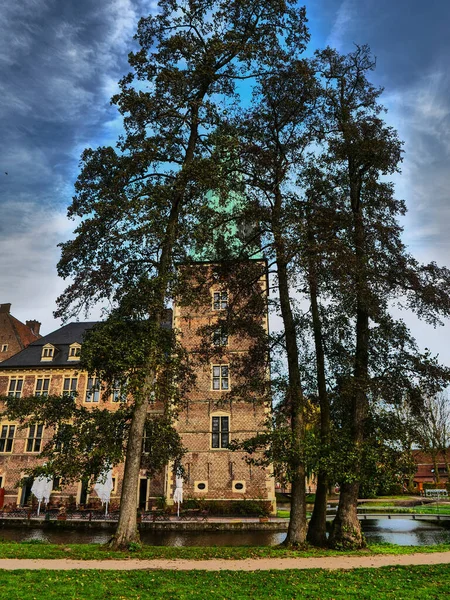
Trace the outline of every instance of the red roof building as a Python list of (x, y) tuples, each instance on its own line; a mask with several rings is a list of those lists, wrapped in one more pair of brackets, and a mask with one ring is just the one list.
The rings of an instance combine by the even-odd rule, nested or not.
[(41, 323), (35, 320), (30, 320), (23, 323), (10, 314), (11, 305), (9, 302), (5, 304), (0, 304), (0, 362), (8, 359), (22, 350), (41, 337), (39, 333)]
[[(437, 457), (436, 466), (433, 462), (432, 456), (428, 453), (418, 450), (413, 450), (413, 455), (417, 468), (414, 478), (414, 484), (421, 492), (423, 489), (423, 483), (441, 483), (444, 488), (449, 479), (449, 478), (446, 466), (446, 461), (443, 453), (439, 453)], [(447, 463), (450, 463), (450, 449), (447, 452)]]

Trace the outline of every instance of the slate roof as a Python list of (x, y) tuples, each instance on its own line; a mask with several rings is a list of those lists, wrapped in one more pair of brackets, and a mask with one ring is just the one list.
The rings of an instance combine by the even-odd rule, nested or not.
[[(28, 347), (6, 360), (0, 363), (0, 370), (9, 368), (43, 367), (47, 369), (54, 367), (68, 366), (75, 367), (78, 361), (68, 360), (69, 346), (75, 342), (82, 343), (85, 332), (93, 327), (97, 323), (95, 322), (78, 322), (70, 323), (55, 331), (31, 343)], [(41, 361), (42, 347), (49, 343), (53, 345), (58, 349), (52, 361)]]

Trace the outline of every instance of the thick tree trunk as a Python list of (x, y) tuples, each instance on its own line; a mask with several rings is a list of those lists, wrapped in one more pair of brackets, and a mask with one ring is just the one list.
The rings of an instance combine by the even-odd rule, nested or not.
[[(110, 543), (114, 548), (127, 548), (131, 542), (139, 542), (140, 538), (137, 528), (137, 498), (142, 450), (142, 443), (150, 398), (154, 382), (154, 364), (150, 356), (145, 375), (145, 381), (141, 398), (137, 399), (131, 423), (127, 447), (118, 526), (115, 534)], [(174, 194), (158, 265), (158, 273), (159, 285), (156, 291), (150, 310), (158, 330), (163, 319), (171, 265), (172, 255), (179, 215), (187, 184), (185, 172), (193, 162), (196, 143), (198, 135), (198, 118), (199, 108), (206, 92), (205, 88), (198, 95), (192, 107), (190, 134), (182, 170)]]
[(356, 291), (356, 343), (351, 398), (350, 432), (354, 453), (358, 458), (352, 468), (352, 483), (344, 482), (341, 485), (340, 501), (336, 517), (334, 521), (330, 538), (331, 545), (336, 548), (343, 548), (350, 547), (355, 548), (364, 547), (365, 544), (357, 514), (357, 504), (361, 473), (360, 457), (363, 449), (366, 421), (368, 413), (367, 385), (368, 379), (369, 344), (369, 291), (367, 286), (365, 236), (364, 224), (360, 206), (361, 180), (352, 176), (351, 164), (349, 165), (350, 179), (350, 192), (353, 217), (356, 271), (354, 279)]
[(365, 547), (366, 543), (362, 533), (359, 520), (357, 514), (357, 505), (359, 486), (357, 481), (352, 483), (342, 483), (340, 490), (340, 500), (338, 510), (332, 526), (329, 542), (331, 547), (337, 549), (356, 549)]
[(110, 546), (117, 549), (123, 549), (128, 548), (129, 544), (133, 542), (139, 542), (140, 537), (137, 527), (137, 495), (139, 480), (142, 445), (148, 406), (148, 400), (144, 399), (137, 402), (134, 411), (128, 437), (127, 450), (125, 462), (119, 519), (116, 532), (110, 542)]
[(328, 481), (326, 472), (322, 471), (318, 473), (314, 507), (312, 515), (309, 524), (307, 536), (307, 541), (313, 545), (323, 547), (327, 545), (326, 525), (328, 490)]
[(302, 546), (305, 542), (307, 530), (305, 495), (305, 470), (299, 465), (293, 478), (291, 484), (291, 505), (290, 518), (287, 536), (284, 542), (285, 546)]

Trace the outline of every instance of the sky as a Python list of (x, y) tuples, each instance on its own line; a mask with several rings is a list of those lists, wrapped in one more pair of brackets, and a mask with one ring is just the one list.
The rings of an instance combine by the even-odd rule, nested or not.
[[(56, 298), (66, 286), (56, 273), (59, 251), (57, 244), (69, 239), (76, 224), (65, 217), (79, 168), (79, 158), (83, 148), (114, 144), (121, 129), (121, 119), (108, 101), (117, 90), (117, 82), (128, 70), (127, 55), (133, 46), (132, 38), (139, 18), (157, 10), (154, 0), (37, 0), (3, 3), (0, 18), (0, 303), (11, 302), (11, 313), (21, 320), (36, 319), (42, 322), (41, 333), (50, 333), (61, 324), (52, 318)], [(343, 52), (351, 51), (355, 44), (369, 44), (377, 59), (377, 67), (372, 80), (386, 89), (381, 100), (388, 110), (386, 120), (397, 129), (404, 143), (405, 155), (401, 174), (395, 178), (397, 196), (406, 199), (409, 211), (403, 223), (405, 230), (404, 239), (412, 253), (421, 261), (450, 265), (450, 125), (450, 1), (440, 0), (309, 0), (306, 5), (311, 37), (310, 50), (330, 45)], [(434, 330), (406, 314), (406, 320), (421, 345), (439, 354), (442, 361), (450, 366), (449, 325)], [(94, 311), (90, 318), (97, 318), (99, 313)]]

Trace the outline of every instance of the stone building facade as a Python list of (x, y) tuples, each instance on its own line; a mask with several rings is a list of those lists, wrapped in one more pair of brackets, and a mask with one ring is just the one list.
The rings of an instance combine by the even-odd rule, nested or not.
[[(228, 306), (234, 300), (226, 278), (212, 282), (202, 300), (191, 305), (180, 302), (174, 304), (173, 323), (183, 345), (190, 354), (195, 354), (204, 341), (204, 331), (210, 331), (211, 345), (220, 347), (219, 355), (200, 362), (196, 367), (197, 383), (187, 394), (185, 406), (178, 416), (177, 428), (188, 451), (183, 461), (186, 475), (185, 495), (192, 498), (210, 500), (241, 500), (245, 499), (269, 501), (275, 511), (275, 492), (272, 468), (247, 464), (244, 452), (229, 450), (228, 445), (231, 440), (244, 440), (266, 429), (271, 409), (270, 403), (242, 397), (230, 398), (230, 393), (237, 384), (242, 384), (242, 375), (238, 375), (233, 368), (234, 359), (248, 352), (250, 341), (248, 336), (238, 333), (231, 335), (221, 326), (216, 329), (215, 324), (226, 321)], [(260, 271), (264, 273), (258, 284), (266, 306), (267, 284), (264, 266)], [(210, 272), (215, 268), (213, 263), (203, 263), (203, 279), (213, 279)], [(264, 330), (268, 329), (267, 308), (261, 317)], [(169, 477), (169, 482), (173, 481), (173, 477)]]
[[(246, 463), (242, 452), (232, 452), (227, 446), (232, 439), (243, 439), (265, 429), (271, 406), (262, 402), (248, 402), (244, 399), (226, 400), (228, 393), (238, 381), (231, 367), (233, 356), (241, 355), (248, 350), (248, 340), (237, 335), (225, 336), (222, 331), (219, 340), (215, 334), (210, 344), (223, 346), (220, 360), (214, 359), (208, 364), (198, 364), (196, 368), (197, 383), (187, 394), (182, 411), (178, 413), (176, 424), (187, 452), (183, 460), (185, 471), (184, 497), (211, 500), (240, 500), (247, 499), (270, 501), (275, 511), (274, 481), (269, 468), (251, 466)], [(119, 394), (114, 392), (110, 395), (96, 388), (94, 379), (78, 367), (84, 334), (94, 323), (71, 323), (48, 335), (35, 340), (29, 346), (0, 364), (0, 396), (27, 396), (78, 392), (75, 401), (86, 406), (102, 406), (115, 411), (120, 403)], [(21, 429), (18, 424), (2, 420), (0, 424), (0, 482), (4, 505), (29, 505), (32, 481), (28, 480), (21, 488), (15, 486), (26, 474), (26, 470), (43, 462), (38, 453), (54, 432), (41, 427), (32, 426)], [(230, 295), (224, 281), (212, 285), (205, 303), (189, 307), (179, 303), (174, 303), (172, 327), (176, 328), (181, 342), (189, 353), (194, 353), (201, 340), (199, 329), (205, 325), (212, 325), (226, 310)], [(138, 507), (147, 510), (162, 496), (171, 504), (174, 491), (175, 474), (169, 465), (162, 473), (149, 479), (142, 470), (136, 498)], [(90, 498), (88, 484), (80, 482), (59, 489), (57, 481), (51, 498), (54, 503), (69, 502), (85, 505), (95, 496), (95, 491)], [(111, 504), (119, 504), (123, 473), (123, 463), (113, 467), (113, 488)], [(152, 412), (159, 412), (161, 408), (156, 402), (152, 407)], [(266, 281), (261, 279), (262, 294), (266, 293)], [(267, 329), (267, 313), (263, 319)]]

